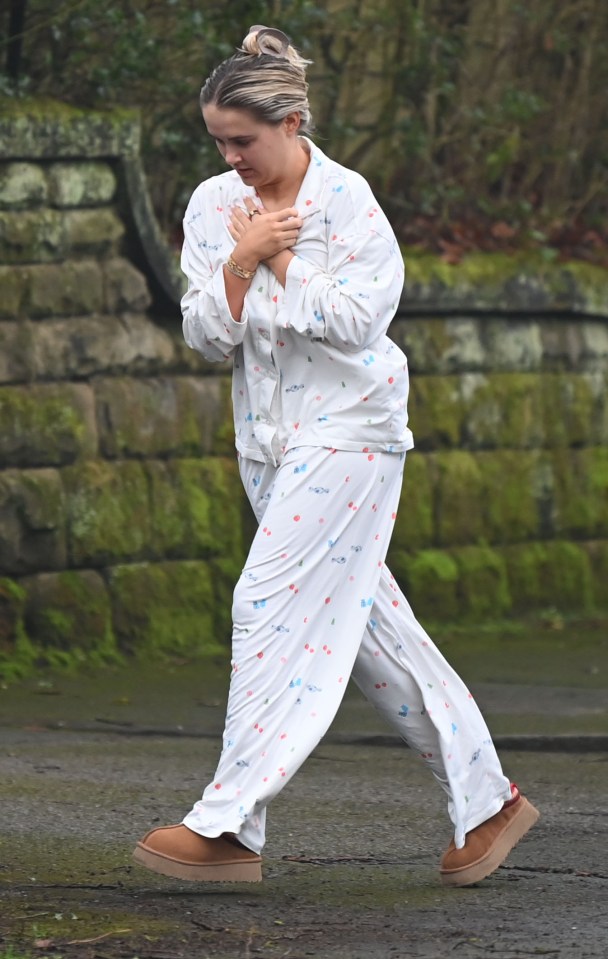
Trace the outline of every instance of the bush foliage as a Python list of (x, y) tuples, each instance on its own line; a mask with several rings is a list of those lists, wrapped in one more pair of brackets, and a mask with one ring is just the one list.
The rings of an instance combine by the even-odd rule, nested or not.
[(242, 0), (237, 4), (212, 0), (95, 0), (13, 0), (2, 25), (5, 52), (4, 93), (53, 96), (76, 105), (132, 105), (141, 109), (145, 139), (145, 161), (157, 214), (167, 230), (176, 232), (187, 197), (198, 181), (222, 166), (205, 134), (198, 107), (198, 88), (215, 64), (232, 53), (252, 22), (279, 25), (314, 63), (310, 70), (311, 100), (321, 146), (369, 178), (404, 239), (436, 246), (449, 259), (474, 246), (508, 247), (532, 241), (550, 250), (551, 243), (591, 259), (604, 260), (608, 175), (608, 4), (601, 0), (423, 0)]

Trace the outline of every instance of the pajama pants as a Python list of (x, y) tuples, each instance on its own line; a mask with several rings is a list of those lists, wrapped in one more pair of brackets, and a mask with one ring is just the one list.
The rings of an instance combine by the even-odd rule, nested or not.
[(510, 782), (504, 775), (486, 724), (469, 691), (424, 631), (385, 564), (400, 492), (405, 454), (354, 452), (301, 446), (286, 453), (279, 467), (240, 459), (241, 477), (260, 525), (234, 593), (232, 669), (222, 750), (215, 776), (183, 823), (192, 830), (209, 838), (232, 832), (250, 849), (260, 853), (265, 841), (265, 808), (291, 778), (330, 727), (351, 677), (387, 723), (427, 764), (446, 794), (458, 849), (463, 846), (466, 833), (496, 813), (510, 797)]

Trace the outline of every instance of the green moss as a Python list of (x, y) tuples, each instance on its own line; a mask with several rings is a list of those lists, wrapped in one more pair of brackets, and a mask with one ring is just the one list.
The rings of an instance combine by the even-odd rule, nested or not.
[(540, 445), (543, 441), (543, 401), (544, 379), (541, 374), (527, 373), (490, 373), (484, 376), (468, 377), (463, 383), (463, 417), (464, 423), (463, 438), (467, 447), (475, 449), (486, 448), (529, 448)]
[(35, 657), (35, 649), (26, 633), (24, 623), (24, 616), (26, 597), (26, 591), (22, 586), (13, 580), (6, 578), (0, 578), (0, 680), (13, 680), (26, 675), (30, 670)]
[(540, 413), (544, 427), (545, 441), (547, 446), (579, 446), (589, 443), (596, 429), (597, 404), (592, 385), (588, 378), (581, 374), (560, 372), (559, 374), (543, 374), (542, 409)]
[(602, 315), (608, 314), (607, 273), (605, 268), (574, 260), (557, 264), (548, 262), (540, 251), (522, 250), (515, 254), (495, 253), (469, 253), (458, 264), (452, 265), (434, 254), (403, 249), (406, 262), (406, 293), (414, 290), (414, 299), (465, 300), (469, 306), (498, 305), (503, 307), (506, 300), (512, 307), (531, 308), (551, 306), (557, 309), (575, 309), (580, 312)]
[(234, 588), (242, 570), (243, 562), (231, 558), (219, 557), (209, 561), (209, 566), (214, 587), (213, 619), (214, 627), (213, 635), (221, 643), (229, 644), (232, 634), (232, 609)]
[[(406, 263), (406, 275), (408, 284), (430, 285), (436, 280), (446, 287), (475, 286), (484, 283), (495, 285), (503, 283), (514, 275), (524, 271), (529, 272), (529, 258), (524, 255), (510, 255), (498, 253), (488, 254), (483, 253), (466, 255), (458, 264), (451, 264), (434, 254), (416, 251), (406, 247), (402, 250)], [(545, 264), (538, 258), (538, 265), (547, 268)]]
[(404, 477), (396, 523), (391, 543), (393, 550), (405, 549), (412, 550), (432, 545), (433, 529), (433, 509), (432, 490), (429, 475), (427, 457), (414, 451), (407, 454)]
[(42, 574), (27, 581), (28, 595), (25, 618), (28, 634), (37, 645), (42, 659), (50, 665), (74, 666), (86, 663), (94, 665), (115, 660), (117, 656), (116, 646), (112, 626), (110, 600), (103, 580), (96, 572), (88, 571), (66, 571), (55, 574)]
[(460, 393), (460, 379), (455, 376), (425, 376), (412, 378), (410, 389), (410, 398), (408, 406), (410, 425), (415, 435), (416, 447), (423, 450), (455, 447), (460, 444), (463, 424), (463, 405)]
[(458, 595), (460, 599), (460, 607), (464, 616), (475, 620), (484, 619), (499, 618), (511, 607), (511, 598), (509, 592), (506, 565), (499, 553), (489, 547), (468, 546), (457, 550), (453, 550), (451, 554), (458, 567)]
[(139, 114), (130, 109), (114, 108), (108, 111), (83, 109), (49, 98), (0, 98), (0, 139), (3, 143), (4, 155), (8, 157), (43, 157), (55, 160), (59, 157), (92, 157), (133, 156), (138, 154), (140, 134)]
[(121, 650), (132, 654), (143, 653), (147, 656), (178, 655), (196, 656), (217, 654), (222, 648), (214, 632), (215, 583), (209, 566), (205, 562), (188, 561), (160, 564), (138, 564), (113, 568), (109, 581), (114, 611), (115, 628)]
[(94, 442), (82, 400), (82, 393), (68, 385), (62, 386), (46, 386), (10, 387), (0, 387), (0, 455), (7, 465), (55, 465), (71, 461), (84, 452), (89, 451)]
[(232, 459), (213, 457), (200, 460), (185, 460), (180, 463), (179, 476), (182, 493), (186, 498), (190, 510), (192, 537), (195, 555), (202, 555), (211, 548), (213, 552), (238, 561), (243, 558), (242, 518), (243, 494), (236, 464)]
[(556, 451), (552, 457), (555, 482), (554, 498), (555, 508), (555, 528), (559, 535), (593, 539), (608, 535), (608, 450), (604, 447), (592, 447), (580, 450)]
[(110, 564), (120, 560), (142, 558), (150, 549), (150, 509), (147, 480), (142, 465), (134, 462), (112, 463), (97, 461), (88, 461), (66, 468), (62, 473), (66, 501), (68, 529), (68, 550), (71, 564), (75, 566)]
[(244, 558), (242, 509), (244, 497), (235, 462), (215, 456), (198, 460), (190, 459), (174, 460), (166, 464), (148, 463), (145, 470), (150, 478), (152, 539), (154, 555), (189, 558), (223, 555), (237, 563), (242, 563)]
[(606, 296), (607, 282), (606, 269), (580, 260), (567, 262), (567, 272), (580, 291), (584, 300), (585, 311), (591, 314), (605, 315), (607, 310)]
[(573, 543), (562, 541), (547, 541), (507, 547), (503, 552), (514, 610), (520, 611), (554, 608), (560, 611), (584, 611), (592, 608), (594, 599), (593, 584), (588, 553), (583, 548)]
[(114, 106), (109, 111), (93, 110), (86, 108), (80, 108), (71, 104), (48, 97), (0, 97), (0, 106), (3, 117), (10, 118), (25, 116), (44, 121), (49, 119), (63, 121), (69, 121), (75, 119), (93, 119), (100, 117), (111, 123), (138, 122), (139, 112), (132, 109)]
[(476, 459), (481, 476), (483, 492), (480, 503), (485, 534), (491, 543), (503, 543), (533, 539), (540, 535), (542, 510), (540, 505), (538, 475), (544, 469), (540, 454), (534, 451), (496, 450), (497, 451), (479, 453)]
[(391, 338), (406, 352), (409, 367), (413, 374), (411, 386), (415, 383), (416, 375), (422, 372), (432, 374), (450, 367), (450, 354), (454, 347), (452, 319), (430, 317), (418, 318), (414, 316), (402, 320), (398, 315), (391, 327)]
[(470, 453), (462, 451), (432, 453), (429, 457), (429, 463), (435, 499), (435, 542), (442, 546), (464, 544), (479, 541), (485, 534), (482, 509), (483, 479), (476, 457)]
[(234, 424), (232, 402), (232, 389), (231, 378), (223, 375), (220, 379), (220, 399), (218, 423), (213, 432), (212, 447), (213, 451), (221, 456), (234, 456), (235, 439), (234, 434)]
[(457, 591), (459, 572), (455, 560), (446, 552), (428, 549), (419, 551), (413, 555), (400, 552), (392, 553), (389, 561), (394, 574), (403, 587), (405, 593), (418, 616), (439, 619), (456, 619), (460, 613), (460, 603)]
[(593, 592), (593, 604), (594, 608), (602, 610), (608, 609), (608, 591), (606, 587), (608, 580), (608, 541), (597, 541), (581, 544), (581, 548), (585, 551), (588, 558)]

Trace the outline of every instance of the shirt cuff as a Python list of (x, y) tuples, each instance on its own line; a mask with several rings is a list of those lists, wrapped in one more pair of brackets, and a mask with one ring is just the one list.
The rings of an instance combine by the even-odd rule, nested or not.
[(235, 345), (240, 344), (244, 337), (248, 321), (248, 314), (244, 304), (240, 320), (235, 320), (232, 315), (230, 309), (227, 299), (223, 271), (223, 267), (219, 267), (214, 274), (212, 282), (214, 300), (217, 306), (218, 314), (226, 329), (232, 337)]

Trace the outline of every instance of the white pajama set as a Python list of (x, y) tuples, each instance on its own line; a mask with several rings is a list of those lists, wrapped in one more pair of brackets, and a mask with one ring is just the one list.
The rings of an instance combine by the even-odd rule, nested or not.
[(233, 320), (227, 303), (222, 267), (235, 245), (228, 229), (231, 208), (258, 197), (233, 170), (207, 180), (195, 190), (185, 215), (182, 267), (189, 280), (182, 304), (185, 342), (212, 361), (233, 360), (233, 401), (237, 450), (242, 480), (259, 525), (234, 595), (232, 670), (222, 751), (214, 778), (183, 823), (207, 838), (231, 832), (256, 853), (265, 845), (265, 809), (321, 740), (334, 718), (350, 677), (389, 724), (426, 762), (446, 793), (458, 849), (463, 846), (466, 833), (499, 811), (512, 796), (485, 722), (470, 693), (421, 627), (385, 563), (399, 499), (405, 456), (414, 443), (407, 422), (408, 375), (405, 354), (386, 336), (403, 288), (403, 261), (393, 232), (364, 178), (327, 158), (311, 140), (303, 139), (311, 158), (295, 204), (303, 220), (284, 288), (266, 265), (260, 264), (247, 293), (240, 322)]

